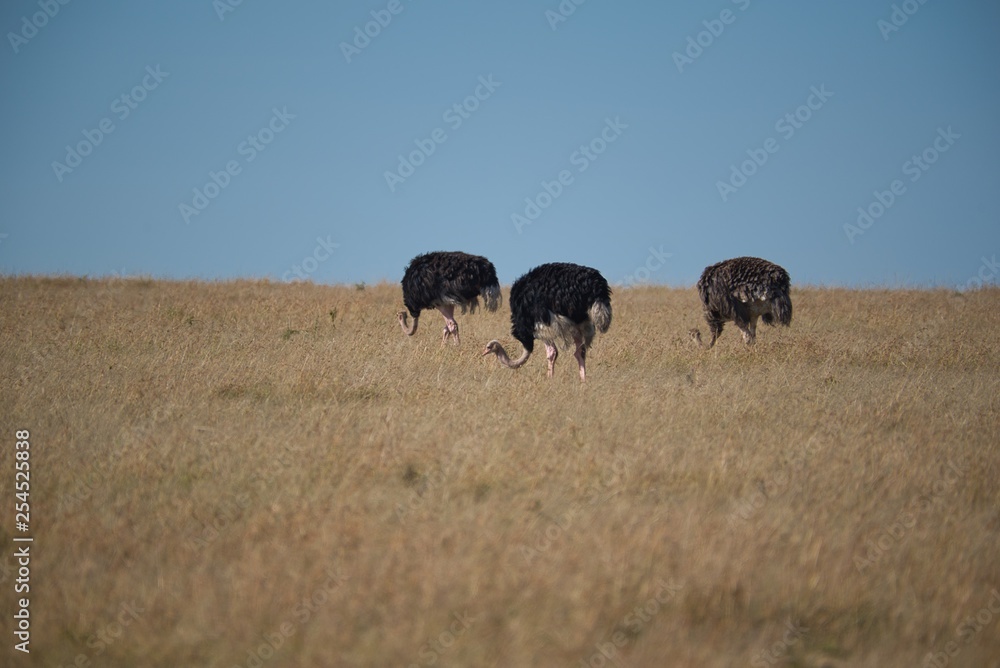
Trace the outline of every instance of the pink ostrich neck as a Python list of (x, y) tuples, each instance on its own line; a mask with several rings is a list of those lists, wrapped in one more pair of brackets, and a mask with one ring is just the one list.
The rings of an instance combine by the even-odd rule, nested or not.
[(510, 368), (516, 369), (526, 363), (531, 353), (525, 349), (521, 357), (516, 360), (511, 360), (506, 351), (501, 345), (496, 354), (501, 363)]

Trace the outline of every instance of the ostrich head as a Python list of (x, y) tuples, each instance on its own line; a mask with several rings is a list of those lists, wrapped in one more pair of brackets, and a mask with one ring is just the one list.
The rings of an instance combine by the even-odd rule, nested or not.
[(512, 361), (506, 351), (498, 340), (491, 340), (486, 346), (482, 354), (484, 356), (491, 354), (495, 354), (498, 360), (506, 367), (515, 369), (521, 367), (527, 360), (531, 353), (529, 350), (525, 349), (522, 355), (519, 359)]

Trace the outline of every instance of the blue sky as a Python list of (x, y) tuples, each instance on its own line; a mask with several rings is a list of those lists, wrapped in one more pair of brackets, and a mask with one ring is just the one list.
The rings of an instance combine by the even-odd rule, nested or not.
[(0, 8), (3, 97), (2, 218), (0, 222), (0, 271), (7, 274), (146, 275), (158, 278), (305, 278), (320, 283), (398, 281), (411, 256), (429, 250), (463, 250), (489, 256), (505, 284), (542, 261), (570, 261), (598, 267), (612, 283), (694, 284), (704, 266), (729, 257), (755, 254), (785, 265), (795, 283), (845, 286), (974, 285), (976, 275), (996, 282), (995, 254), (1000, 253), (1000, 201), (997, 194), (1000, 104), (1000, 5), (974, 0), (796, 2), (752, 0), (662, 3), (649, 1), (431, 2), (424, 0), (265, 3), (258, 0), (99, 3), (16, 0)]

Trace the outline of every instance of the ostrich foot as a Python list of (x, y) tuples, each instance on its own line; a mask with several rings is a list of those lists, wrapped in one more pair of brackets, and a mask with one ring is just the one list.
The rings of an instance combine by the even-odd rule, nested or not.
[(444, 325), (442, 344), (446, 343), (451, 336), (454, 336), (457, 344), (459, 343), (458, 332), (458, 325), (454, 318), (454, 305), (441, 305), (437, 307), (444, 319), (445, 327)]
[(457, 323), (452, 330), (446, 325), (443, 329), (442, 345), (445, 345), (449, 339), (453, 337), (455, 345), (460, 345), (460, 340), (457, 325)]

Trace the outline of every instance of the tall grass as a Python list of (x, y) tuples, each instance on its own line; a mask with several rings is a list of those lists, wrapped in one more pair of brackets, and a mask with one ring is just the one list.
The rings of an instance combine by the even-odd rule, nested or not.
[[(14, 429), (32, 433), (32, 652), (22, 665), (169, 666), (766, 666), (829, 666), (1000, 665), (1000, 342), (1000, 292), (794, 289), (795, 319), (790, 329), (762, 327), (751, 351), (730, 325), (713, 351), (698, 350), (685, 335), (703, 323), (694, 289), (634, 288), (613, 294), (614, 322), (588, 355), (588, 383), (580, 384), (571, 355), (562, 355), (554, 378), (546, 380), (544, 354), (514, 372), (479, 354), (492, 337), (516, 351), (505, 310), (459, 317), (463, 346), (441, 346), (438, 314), (426, 312), (418, 335), (407, 339), (394, 320), (401, 298), (396, 285), (330, 287), (299, 284), (0, 278), (1, 396), (4, 442), (0, 497), (8, 506), (0, 543), (12, 544)], [(0, 571), (3, 611), (13, 611), (15, 564), (6, 557)], [(12, 656), (13, 615), (3, 612), (0, 629)]]

